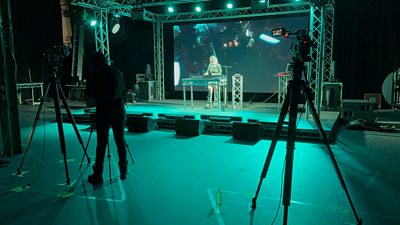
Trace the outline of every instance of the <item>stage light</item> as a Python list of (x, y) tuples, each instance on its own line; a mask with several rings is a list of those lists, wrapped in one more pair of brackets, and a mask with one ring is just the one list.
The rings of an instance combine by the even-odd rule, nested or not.
[(231, 3), (229, 3), (225, 6), (229, 9), (232, 9), (233, 8), (233, 4)]
[(95, 26), (97, 25), (97, 21), (95, 20), (91, 20), (90, 22), (90, 26), (94, 27)]
[(118, 30), (119, 32), (121, 26), (120, 23), (119, 18), (115, 17), (114, 16), (111, 20), (111, 30), (112, 34), (114, 34), (118, 33)]
[(196, 12), (201, 12), (202, 11), (201, 7), (197, 6), (198, 7), (195, 7)]
[(173, 13), (174, 12), (174, 8), (170, 6), (169, 8), (168, 6), (168, 11), (169, 13)]

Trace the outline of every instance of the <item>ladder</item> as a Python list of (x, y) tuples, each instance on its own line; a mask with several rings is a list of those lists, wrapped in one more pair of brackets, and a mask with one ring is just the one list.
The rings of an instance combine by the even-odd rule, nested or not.
[(74, 25), (73, 37), (72, 50), (72, 62), (71, 77), (72, 77), (74, 81), (81, 82), (82, 80), (82, 69), (83, 65), (84, 45), (84, 38), (85, 26), (83, 25), (77, 24), (79, 25)]

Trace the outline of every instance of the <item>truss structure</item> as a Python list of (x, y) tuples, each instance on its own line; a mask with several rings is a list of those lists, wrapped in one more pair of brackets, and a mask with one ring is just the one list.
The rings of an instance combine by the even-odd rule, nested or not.
[(157, 95), (157, 99), (160, 100), (165, 100), (164, 76), (164, 49), (163, 26), (163, 22), (158, 21), (154, 23), (153, 22), (153, 26), (154, 48), (154, 61), (155, 75)]
[(156, 14), (144, 9), (144, 7), (193, 2), (203, 2), (208, 0), (175, 0), (170, 1), (160, 0), (72, 0), (72, 4), (94, 10), (100, 24), (96, 33), (96, 49), (103, 51), (109, 59), (108, 27), (107, 22), (107, 14), (111, 12), (124, 16), (130, 17), (134, 10), (142, 9), (144, 20), (153, 22), (154, 54), (154, 64), (157, 87), (157, 97), (160, 101), (165, 99), (164, 80), (164, 52), (163, 27), (164, 23), (185, 22), (230, 19), (240, 19), (281, 15), (304, 14), (309, 14), (310, 18), (310, 36), (317, 46), (311, 50), (311, 56), (312, 60), (308, 66), (307, 76), (311, 88), (314, 93), (314, 101), (317, 111), (320, 111), (322, 91), (322, 82), (331, 82), (334, 77), (332, 66), (334, 18), (334, 0), (332, 0), (330, 4), (317, 7), (308, 2), (285, 4), (270, 5), (267, 10), (253, 10), (249, 7), (240, 8), (225, 10), (219, 10), (205, 11), (198, 13), (193, 12), (174, 14)]
[[(334, 21), (334, 8), (333, 3), (319, 7), (311, 6), (310, 13), (310, 30), (309, 34), (312, 40), (316, 44), (315, 48), (312, 48), (310, 53), (311, 59), (308, 65), (307, 78), (310, 87), (314, 94), (314, 105), (319, 115), (322, 102), (322, 84), (325, 82), (331, 82), (334, 78), (332, 67), (333, 65), (333, 43)], [(309, 108), (307, 109), (307, 118), (310, 114)]]

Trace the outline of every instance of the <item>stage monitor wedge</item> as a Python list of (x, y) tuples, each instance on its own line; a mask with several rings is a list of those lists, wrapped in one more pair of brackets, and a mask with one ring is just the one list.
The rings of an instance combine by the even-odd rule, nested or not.
[(232, 126), (232, 135), (233, 139), (244, 141), (258, 142), (260, 140), (262, 129), (261, 125), (258, 123), (250, 123), (234, 122)]
[(191, 137), (198, 136), (203, 132), (205, 124), (204, 125), (204, 121), (200, 120), (190, 119), (184, 119), (178, 118), (177, 120), (176, 118), (175, 129), (176, 135), (185, 136)]
[(128, 116), (127, 119), (127, 128), (129, 132), (141, 133), (145, 133), (157, 129), (157, 125), (155, 121), (150, 117), (140, 116)]

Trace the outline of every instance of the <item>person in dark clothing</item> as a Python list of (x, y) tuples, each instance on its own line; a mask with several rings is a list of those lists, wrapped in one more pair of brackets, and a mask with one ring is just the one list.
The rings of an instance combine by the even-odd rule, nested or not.
[(104, 54), (100, 52), (96, 52), (92, 54), (92, 64), (93, 68), (90, 72), (87, 78), (86, 93), (88, 97), (94, 98), (96, 105), (96, 126), (97, 136), (96, 159), (95, 163), (93, 167), (94, 173), (88, 176), (88, 182), (94, 185), (99, 184), (103, 182), (102, 174), (106, 148), (108, 143), (109, 131), (112, 127), (115, 142), (117, 146), (119, 160), (120, 176), (121, 180), (126, 179), (127, 169), (126, 148), (124, 135), (125, 117), (126, 114), (124, 105), (126, 90), (124, 79), (121, 71), (114, 67), (107, 65)]

